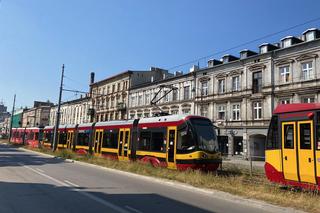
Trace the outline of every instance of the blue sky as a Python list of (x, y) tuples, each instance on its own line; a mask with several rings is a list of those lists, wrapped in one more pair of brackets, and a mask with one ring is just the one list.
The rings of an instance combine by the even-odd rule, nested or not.
[[(289, 1), (271, 0), (226, 0), (222, 1), (206, 0), (110, 0), (2, 0), (0, 4), (0, 97), (11, 109), (13, 94), (17, 93), (17, 106), (31, 106), (34, 100), (45, 100), (57, 101), (61, 67), (64, 62), (66, 74), (65, 87), (88, 91), (89, 73), (93, 70), (96, 74), (96, 81), (125, 70), (147, 70), (152, 66), (168, 68), (206, 56), (255, 39), (319, 17), (320, 1), (305, 0), (301, 1), (293, 0)], [(299, 35), (306, 29), (312, 27), (320, 27), (320, 21), (316, 21), (228, 52), (235, 55), (242, 49), (246, 48), (256, 50), (259, 45), (264, 42), (276, 42), (287, 35)], [(80, 96), (75, 94), (64, 92), (62, 100), (70, 100)], [(182, 70), (186, 72), (192, 64), (188, 64), (169, 71)], [(209, 58), (198, 61), (202, 67)], [(214, 56), (219, 59), (223, 54)]]

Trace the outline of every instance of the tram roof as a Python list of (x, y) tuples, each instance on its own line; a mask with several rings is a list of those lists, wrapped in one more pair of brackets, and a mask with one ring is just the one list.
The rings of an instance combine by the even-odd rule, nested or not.
[(281, 104), (277, 106), (273, 112), (273, 114), (277, 114), (293, 112), (305, 111), (316, 110), (320, 109), (320, 103), (297, 103), (295, 104)]
[(129, 125), (133, 124), (133, 121), (135, 120), (115, 120), (113, 121), (97, 122), (95, 125), (95, 127), (108, 126), (112, 126), (125, 125)]
[[(144, 118), (140, 119), (139, 123), (146, 123), (163, 122), (174, 122), (183, 120), (187, 118), (188, 117), (193, 117), (193, 115), (183, 114), (177, 114), (175, 115), (171, 115), (156, 117)], [(202, 117), (200, 116), (195, 116), (198, 117)]]

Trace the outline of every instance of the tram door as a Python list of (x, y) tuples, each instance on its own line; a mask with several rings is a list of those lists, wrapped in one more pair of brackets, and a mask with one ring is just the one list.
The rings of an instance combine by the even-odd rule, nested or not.
[(94, 152), (97, 153), (101, 153), (101, 149), (103, 137), (103, 130), (97, 130), (95, 131), (94, 144)]
[(297, 164), (297, 156), (296, 151), (297, 147), (296, 138), (296, 123), (294, 122), (283, 122), (282, 125), (282, 156), (284, 179), (289, 180), (299, 181), (298, 177)]
[(167, 159), (168, 167), (171, 168), (175, 168), (175, 156), (176, 148), (175, 150), (176, 142), (176, 127), (168, 127), (167, 134)]
[(298, 137), (299, 141), (298, 146), (299, 169), (300, 181), (303, 182), (312, 183), (316, 184), (315, 170), (314, 153), (313, 124), (312, 120), (308, 120), (310, 121), (302, 121), (298, 122), (298, 127), (297, 125), (298, 133)]
[(72, 149), (73, 145), (74, 131), (68, 131), (67, 134), (67, 147), (68, 149)]
[(118, 159), (121, 160), (129, 160), (129, 153), (130, 137), (130, 129), (128, 128), (124, 128), (119, 130), (119, 134), (118, 147), (119, 147), (118, 152)]

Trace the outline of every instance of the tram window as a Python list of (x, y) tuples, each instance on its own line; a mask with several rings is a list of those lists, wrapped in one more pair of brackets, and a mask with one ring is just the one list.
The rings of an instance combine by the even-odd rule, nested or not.
[(50, 143), (52, 139), (52, 133), (51, 132), (48, 132), (44, 133), (44, 141), (49, 142)]
[(117, 148), (118, 146), (118, 132), (114, 130), (105, 130), (104, 133), (103, 138), (103, 142), (102, 147), (105, 148)]
[(32, 132), (30, 132), (27, 137), (28, 140), (33, 140), (34, 136), (34, 133)]
[(35, 134), (35, 140), (38, 140), (39, 138), (39, 133), (37, 131)]
[(89, 144), (90, 132), (82, 132), (80, 133), (79, 131), (78, 136), (78, 141), (77, 145), (84, 146), (88, 146)]
[(140, 139), (138, 147), (139, 150), (150, 151), (151, 145), (151, 132), (147, 131), (141, 131), (140, 135)]
[(284, 125), (284, 131), (285, 135), (284, 142), (284, 148), (291, 149), (295, 148), (294, 147), (294, 137), (293, 128), (293, 124), (287, 124), (289, 125)]
[(162, 151), (166, 149), (163, 149), (164, 136), (163, 132), (153, 132), (152, 134), (152, 138), (151, 151)]
[(270, 123), (267, 139), (267, 149), (276, 149), (281, 147), (279, 147), (278, 130), (278, 118), (277, 116), (273, 116)]
[(66, 144), (66, 133), (62, 132), (63, 133), (59, 133), (59, 144)]
[(300, 148), (303, 149), (311, 149), (311, 132), (310, 123), (305, 123), (307, 124), (300, 124)]
[(184, 152), (187, 150), (194, 150), (195, 148), (196, 143), (194, 137), (193, 139), (193, 134), (190, 127), (185, 124), (178, 130), (177, 147), (177, 152)]
[(320, 112), (317, 112), (317, 117), (316, 132), (316, 140), (317, 138), (316, 142), (316, 146), (317, 150), (320, 150)]

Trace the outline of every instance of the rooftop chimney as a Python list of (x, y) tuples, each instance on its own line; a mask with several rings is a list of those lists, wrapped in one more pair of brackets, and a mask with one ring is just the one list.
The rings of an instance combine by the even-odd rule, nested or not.
[(96, 73), (92, 72), (90, 74), (90, 84), (93, 84), (94, 82), (95, 74)]

